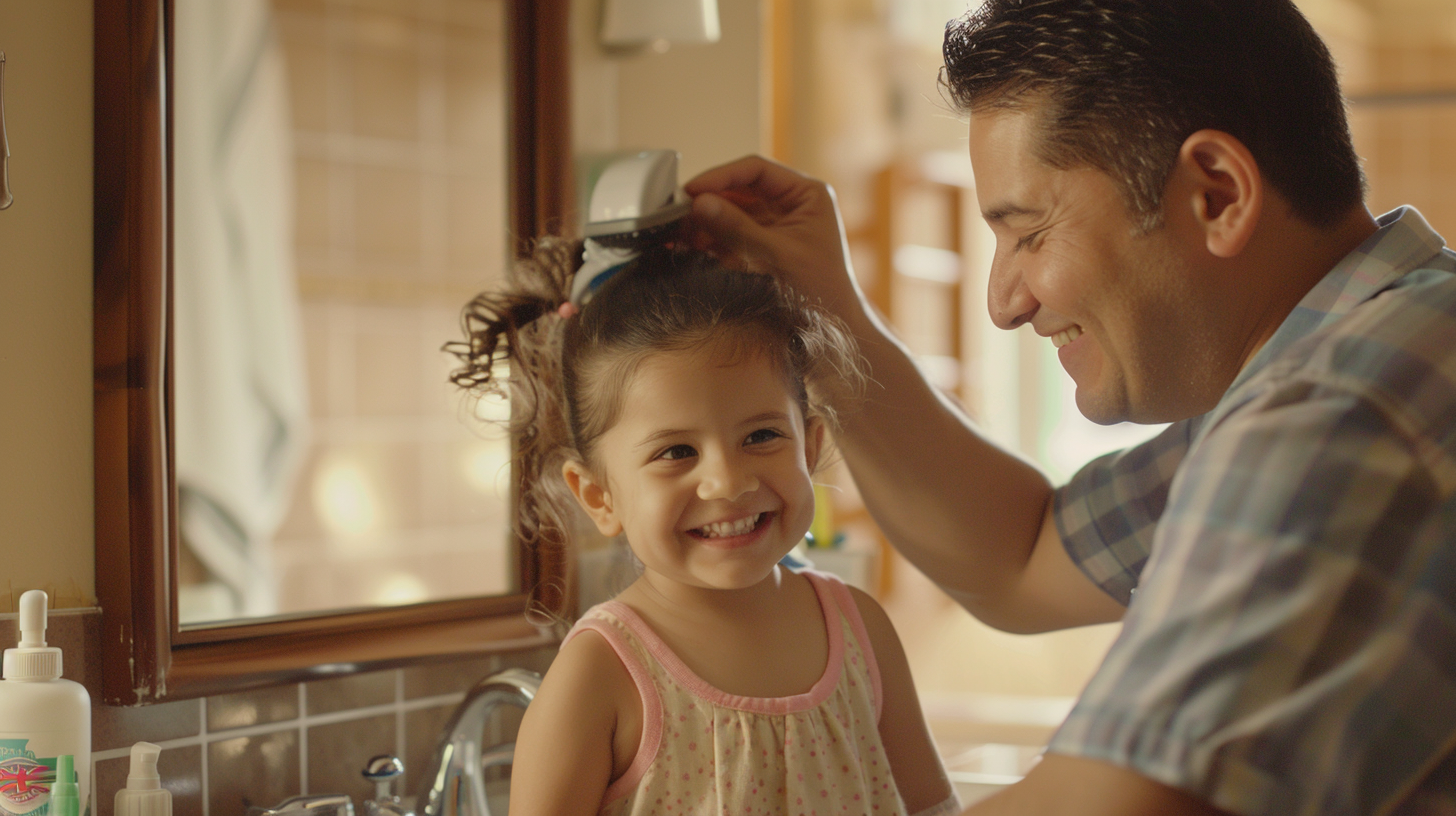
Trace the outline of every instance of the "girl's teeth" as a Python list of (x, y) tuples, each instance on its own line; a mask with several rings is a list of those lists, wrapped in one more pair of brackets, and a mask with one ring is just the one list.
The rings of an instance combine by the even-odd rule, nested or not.
[(1055, 348), (1060, 348), (1075, 340), (1083, 333), (1080, 327), (1073, 325), (1067, 329), (1052, 335), (1051, 339)]
[(746, 534), (754, 529), (763, 514), (761, 513), (732, 522), (723, 522), (706, 525), (700, 529), (704, 537), (712, 538), (721, 537), (728, 537)]

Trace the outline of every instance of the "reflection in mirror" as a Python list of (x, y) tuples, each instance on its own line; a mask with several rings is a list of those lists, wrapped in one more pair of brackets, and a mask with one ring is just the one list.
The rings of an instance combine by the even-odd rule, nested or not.
[(509, 520), (509, 442), (465, 411), (446, 375), (452, 363), (439, 347), (456, 333), (460, 305), (502, 275), (507, 252), (505, 0), (178, 0), (175, 10), (173, 145), (175, 428), (180, 542), (177, 570), (179, 622), (184, 625), (505, 593), (518, 590)]

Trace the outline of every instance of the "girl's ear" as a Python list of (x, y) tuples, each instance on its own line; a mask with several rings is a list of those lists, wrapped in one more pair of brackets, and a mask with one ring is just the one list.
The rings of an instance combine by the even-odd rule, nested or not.
[(810, 474), (815, 472), (818, 466), (824, 443), (825, 425), (819, 416), (812, 416), (807, 419), (805, 429), (805, 453), (807, 468)]
[(592, 520), (601, 534), (610, 538), (621, 533), (623, 528), (614, 511), (612, 498), (603, 484), (599, 483), (584, 464), (569, 459), (563, 466), (563, 476), (573, 495)]

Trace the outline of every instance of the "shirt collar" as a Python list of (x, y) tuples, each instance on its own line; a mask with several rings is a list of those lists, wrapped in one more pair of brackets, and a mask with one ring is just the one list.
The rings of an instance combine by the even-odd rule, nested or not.
[(1432, 229), (1421, 214), (1414, 207), (1402, 206), (1375, 219), (1379, 229), (1339, 262), (1301, 300), (1272, 336), (1241, 371), (1225, 394), (1230, 395), (1293, 344), (1346, 314), (1359, 304), (1371, 298), (1437, 254), (1445, 245), (1444, 239)]

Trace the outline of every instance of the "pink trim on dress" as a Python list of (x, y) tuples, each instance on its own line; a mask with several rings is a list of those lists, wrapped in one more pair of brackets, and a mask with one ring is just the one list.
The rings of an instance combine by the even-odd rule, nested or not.
[(883, 701), (882, 682), (873, 646), (861, 615), (847, 585), (838, 579), (824, 576), (806, 571), (802, 574), (826, 583), (849, 623), (865, 657), (866, 669), (871, 681), (874, 710), (877, 724), (882, 712)]
[[(737, 710), (775, 715), (781, 715), (813, 709), (825, 701), (833, 691), (841, 676), (845, 650), (842, 628), (834, 612), (839, 608), (830, 594), (832, 581), (806, 571), (800, 573), (808, 578), (819, 601), (829, 640), (829, 654), (824, 673), (808, 692), (792, 696), (771, 698), (733, 695), (720, 690), (703, 680), (682, 661), (636, 612), (619, 601), (608, 601), (600, 607), (618, 617), (642, 642), (649, 651), (678, 682), (694, 695), (710, 703)], [(874, 673), (876, 698), (878, 702), (878, 672)]]
[(633, 792), (656, 757), (663, 734), (663, 707), (655, 684), (647, 668), (639, 659), (622, 633), (606, 621), (592, 618), (579, 621), (563, 640), (562, 647), (580, 632), (587, 629), (594, 631), (606, 640), (628, 671), (639, 693), (643, 711), (642, 731), (638, 749), (628, 769), (605, 790), (602, 805)]

